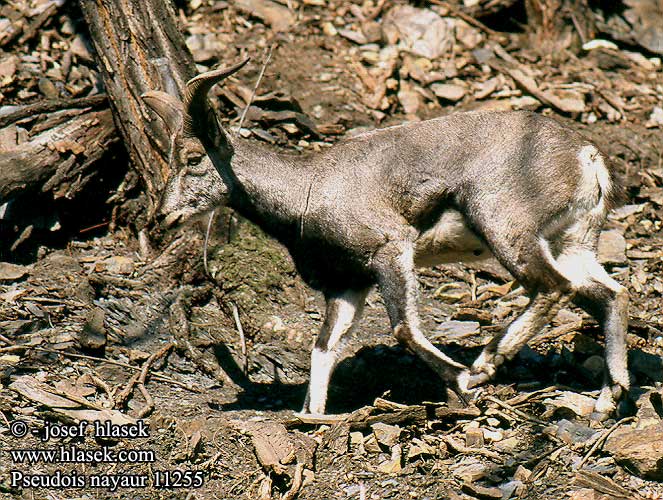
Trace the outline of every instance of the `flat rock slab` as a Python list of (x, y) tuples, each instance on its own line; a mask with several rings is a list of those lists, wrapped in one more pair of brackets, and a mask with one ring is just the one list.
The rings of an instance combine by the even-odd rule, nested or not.
[(279, 32), (287, 31), (295, 22), (295, 18), (288, 8), (270, 0), (238, 0), (234, 3), (239, 9), (262, 20), (276, 31)]
[(603, 231), (600, 236), (598, 246), (598, 255), (599, 261), (603, 264), (623, 264), (627, 262), (626, 253), (626, 241), (623, 235), (618, 230), (610, 230), (608, 231)]
[(595, 400), (588, 396), (568, 391), (559, 392), (554, 398), (548, 398), (543, 401), (546, 408), (542, 418), (547, 419), (560, 410), (572, 413), (580, 417), (587, 418), (591, 415), (594, 410)]
[(656, 480), (663, 480), (663, 425), (649, 427), (640, 429), (625, 428), (615, 431), (605, 444), (604, 449), (613, 455), (615, 460), (629, 471), (641, 477)]
[(378, 443), (390, 448), (398, 443), (402, 430), (400, 427), (394, 425), (390, 425), (379, 422), (372, 425), (371, 427)]
[(24, 266), (6, 262), (0, 262), (0, 282), (11, 282), (16, 281), (24, 277), (29, 273), (30, 267), (28, 266)]
[(448, 342), (453, 341), (457, 341), (480, 334), (480, 323), (475, 321), (465, 321), (451, 320), (440, 324), (430, 338), (434, 340), (440, 340), (442, 339)]
[(475, 498), (489, 500), (495, 500), (502, 499), (503, 495), (502, 491), (498, 488), (494, 487), (487, 487), (472, 483), (464, 483), (462, 486), (462, 491), (474, 497)]
[(281, 475), (293, 475), (286, 466), (289, 464), (300, 463), (309, 469), (313, 468), (313, 458), (317, 445), (316, 441), (297, 431), (289, 432), (283, 424), (269, 420), (261, 421), (245, 421), (235, 420), (231, 422), (237, 430), (250, 436), (259, 462), (268, 471)]
[(630, 472), (644, 478), (659, 481), (663, 480), (663, 422), (657, 412), (655, 406), (660, 405), (662, 395), (656, 391), (650, 391), (639, 398), (637, 405), (639, 406), (636, 423), (630, 426), (618, 428), (606, 441), (604, 449), (612, 455), (616, 461)]

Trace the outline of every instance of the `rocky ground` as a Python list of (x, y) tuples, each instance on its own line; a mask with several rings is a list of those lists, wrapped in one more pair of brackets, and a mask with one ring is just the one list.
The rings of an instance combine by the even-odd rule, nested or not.
[[(178, 5), (187, 43), (201, 69), (251, 56), (252, 63), (215, 92), (227, 126), (248, 139), (295, 151), (320, 150), (346, 137), (377, 127), (467, 110), (532, 109), (565, 121), (592, 139), (611, 157), (624, 192), (624, 205), (612, 213), (601, 239), (600, 256), (607, 269), (630, 290), (629, 360), (634, 390), (615, 418), (600, 422), (590, 413), (601, 382), (603, 336), (594, 321), (578, 309), (566, 309), (486, 387), (476, 403), (465, 409), (418, 359), (398, 346), (392, 338), (380, 296), (370, 294), (364, 318), (333, 378), (327, 420), (297, 418), (307, 383), (310, 348), (322, 322), (323, 300), (300, 282), (286, 252), (255, 227), (224, 210), (215, 215), (206, 271), (202, 260), (205, 221), (174, 233), (136, 236), (126, 155), (117, 144), (87, 184), (94, 193), (82, 200), (53, 195), (38, 218), (29, 210), (32, 198), (18, 196), (0, 209), (0, 385), (0, 497), (13, 498), (435, 499), (440, 498), (614, 499), (663, 498), (663, 408), (662, 217), (663, 211), (663, 81), (660, 1), (629, 1), (619, 9), (602, 10), (599, 2), (551, 49), (524, 28), (527, 18), (521, 2), (503, 2), (498, 14), (479, 16), (489, 2), (349, 2), (240, 0), (226, 2), (193, 0)], [(38, 133), (29, 118), (6, 127), (2, 115), (43, 99), (91, 97), (103, 92), (82, 20), (72, 1), (8, 2), (0, 10), (0, 154)], [(528, 303), (523, 291), (495, 261), (470, 266), (453, 265), (420, 271), (421, 311), (429, 338), (455, 358), (469, 364), (494, 333), (505, 327)], [(142, 452), (123, 463), (22, 463), (10, 450), (60, 446)], [(43, 441), (45, 427), (95, 420), (130, 426), (142, 417), (149, 423), (148, 437), (65, 437)], [(11, 486), (12, 471), (44, 475), (38, 485)], [(111, 483), (131, 475), (147, 477), (144, 489)], [(264, 75), (240, 128), (238, 124), (264, 64)], [(87, 481), (85, 488), (60, 488), (75, 475)], [(42, 434), (19, 437), (18, 420)], [(159, 479), (158, 471), (170, 471), (170, 487), (157, 488)], [(108, 482), (91, 489), (94, 474)]]

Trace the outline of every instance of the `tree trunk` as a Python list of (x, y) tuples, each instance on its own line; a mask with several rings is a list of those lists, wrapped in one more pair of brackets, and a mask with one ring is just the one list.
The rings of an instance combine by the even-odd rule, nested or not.
[(0, 205), (27, 189), (53, 193), (54, 198), (73, 198), (97, 172), (96, 162), (112, 144), (118, 140), (110, 111), (106, 107), (106, 96), (94, 96), (86, 98), (69, 100), (43, 101), (36, 104), (21, 107), (5, 115), (0, 116)]
[(79, 0), (97, 55), (97, 59), (111, 105), (115, 122), (132, 160), (133, 166), (144, 181), (148, 202), (148, 219), (153, 215), (168, 172), (167, 158), (169, 141), (165, 130), (160, 121), (147, 111), (139, 96), (149, 90), (156, 89), (163, 90), (181, 98), (187, 81), (196, 74), (195, 64), (182, 36), (173, 7), (169, 0)]

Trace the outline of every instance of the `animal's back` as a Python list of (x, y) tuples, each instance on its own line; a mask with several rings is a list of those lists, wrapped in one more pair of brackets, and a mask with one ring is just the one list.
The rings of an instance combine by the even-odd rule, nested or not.
[[(496, 203), (537, 203), (544, 199), (556, 200), (562, 209), (569, 197), (577, 190), (579, 181), (578, 154), (587, 142), (580, 134), (556, 121), (534, 113), (523, 112), (476, 112), (460, 113), (421, 122), (413, 122), (366, 133), (338, 144), (318, 160), (319, 168), (328, 171), (319, 192), (331, 196), (338, 207), (339, 197), (352, 197), (352, 207), (363, 199), (370, 199), (374, 209), (379, 205), (393, 209), (412, 225), (425, 227), (447, 204), (474, 203), (478, 191), (482, 200), (490, 198)], [(453, 193), (453, 199), (448, 198), (447, 193)]]

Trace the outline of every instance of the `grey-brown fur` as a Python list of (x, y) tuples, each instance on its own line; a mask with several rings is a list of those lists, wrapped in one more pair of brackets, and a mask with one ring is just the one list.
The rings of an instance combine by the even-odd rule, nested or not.
[[(326, 318), (312, 355), (312, 382), (303, 411), (324, 412), (327, 385), (345, 336), (359, 319), (366, 291), (377, 284), (383, 297), (396, 337), (420, 356), (448, 382), (462, 390), (487, 380), (504, 360), (510, 358), (545, 325), (563, 302), (572, 298), (598, 318), (606, 330), (608, 372), (597, 410), (611, 411), (614, 397), (628, 387), (625, 346), (627, 294), (596, 262), (595, 253), (599, 231), (613, 200), (614, 184), (597, 149), (575, 131), (551, 119), (530, 112), (466, 113), (374, 131), (343, 142), (321, 153), (298, 156), (275, 153), (257, 144), (225, 135), (206, 103), (206, 95), (211, 86), (242, 66), (204, 74), (189, 82), (191, 96), (182, 104), (164, 93), (150, 92), (144, 98), (171, 128), (173, 139), (172, 163), (175, 175), (168, 184), (161, 208), (168, 223), (177, 222), (224, 202), (286, 245), (305, 283), (324, 292), (328, 304)], [(527, 311), (485, 349), (471, 370), (445, 356), (427, 341), (419, 326), (415, 267), (442, 261), (481, 258), (493, 253), (525, 288), (532, 300)]]

